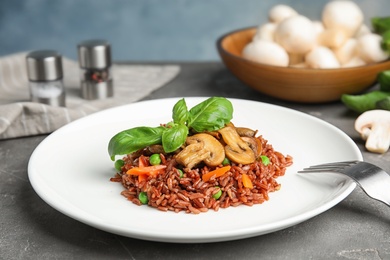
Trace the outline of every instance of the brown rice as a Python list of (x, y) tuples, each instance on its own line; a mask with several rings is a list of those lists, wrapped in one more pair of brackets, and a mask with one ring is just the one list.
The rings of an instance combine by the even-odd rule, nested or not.
[[(279, 177), (284, 175), (287, 167), (293, 163), (292, 157), (288, 155), (286, 156), (277, 151), (261, 136), (257, 137), (262, 144), (263, 149), (261, 154), (269, 157), (270, 163), (266, 166), (259, 159), (252, 164), (246, 165), (231, 163), (231, 169), (222, 176), (217, 178), (212, 178), (205, 183), (202, 179), (202, 175), (215, 169), (203, 165), (197, 168), (189, 169), (182, 169), (185, 174), (181, 177), (177, 167), (181, 167), (176, 162), (173, 154), (160, 154), (163, 164), (167, 166), (162, 174), (153, 177), (149, 176), (147, 180), (139, 182), (138, 177), (133, 175), (126, 174), (127, 170), (138, 166), (139, 152), (125, 156), (123, 159), (125, 163), (121, 170), (111, 181), (120, 182), (125, 189), (121, 194), (136, 205), (143, 205), (138, 198), (139, 192), (146, 192), (148, 199), (148, 205), (162, 211), (184, 212), (196, 214), (206, 212), (210, 209), (217, 211), (221, 208), (226, 208), (231, 206), (236, 207), (242, 205), (250, 206), (263, 203), (269, 199), (269, 193), (279, 190), (282, 186), (275, 180)], [(247, 173), (253, 184), (253, 189), (244, 187), (242, 181), (242, 174)], [(223, 190), (220, 199), (216, 199), (212, 196), (220, 190), (219, 189)], [(146, 149), (143, 155), (149, 158)]]

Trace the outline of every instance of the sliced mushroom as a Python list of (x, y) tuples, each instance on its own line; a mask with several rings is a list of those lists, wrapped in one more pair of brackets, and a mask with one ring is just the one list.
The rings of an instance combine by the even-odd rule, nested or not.
[(177, 154), (175, 158), (178, 163), (186, 167), (191, 169), (192, 168), (199, 163), (205, 159), (210, 156), (210, 152), (204, 149), (203, 148), (203, 144), (201, 143), (192, 143), (194, 144), (187, 145), (181, 152)]
[(236, 163), (247, 164), (253, 163), (256, 159), (255, 154), (246, 142), (240, 137), (235, 128), (230, 126), (227, 126), (217, 131), (221, 133), (223, 139), (226, 144), (225, 149), (225, 153), (228, 158), (232, 161)]
[(215, 131), (210, 131), (212, 132), (203, 132), (210, 135), (217, 139), (220, 139), (221, 138), (221, 134), (220, 136), (219, 132)]
[(253, 137), (256, 135), (257, 131), (258, 130), (253, 130), (249, 128), (241, 127), (236, 127), (236, 130), (238, 134), (242, 137), (242, 136)]
[(188, 168), (191, 168), (203, 161), (207, 166), (213, 167), (221, 164), (225, 157), (224, 149), (221, 143), (217, 139), (210, 135), (205, 133), (201, 133), (191, 136), (187, 137), (186, 143), (187, 145), (176, 157), (176, 161), (181, 164)]
[(379, 153), (385, 153), (389, 149), (390, 143), (390, 111), (382, 110), (371, 110), (363, 113), (356, 119), (355, 124), (355, 129), (360, 133), (363, 140), (367, 140), (365, 146), (368, 151)]
[(262, 149), (262, 145), (260, 141), (254, 137), (242, 136), (241, 139), (246, 142), (253, 151), (255, 155), (256, 159), (257, 158), (261, 155)]
[(149, 153), (153, 154), (155, 153), (159, 154), (161, 153), (165, 153), (165, 152), (162, 145), (156, 144), (154, 145), (153, 145), (146, 147), (146, 149)]

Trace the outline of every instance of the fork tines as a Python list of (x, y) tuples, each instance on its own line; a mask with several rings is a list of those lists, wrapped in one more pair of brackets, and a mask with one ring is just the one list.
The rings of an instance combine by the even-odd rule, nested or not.
[(302, 170), (298, 171), (298, 173), (313, 172), (323, 172), (330, 171), (341, 170), (346, 167), (349, 167), (356, 164), (360, 162), (355, 160), (353, 161), (349, 161), (335, 162), (322, 164), (316, 165), (311, 166)]

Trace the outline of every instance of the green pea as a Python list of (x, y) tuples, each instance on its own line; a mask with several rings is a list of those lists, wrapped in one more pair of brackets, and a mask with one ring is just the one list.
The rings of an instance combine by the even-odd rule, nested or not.
[(179, 172), (179, 176), (181, 179), (184, 175), (183, 171), (181, 169), (177, 169), (177, 171)]
[(161, 164), (161, 159), (159, 154), (154, 154), (150, 156), (149, 161), (151, 165), (157, 165)]
[(260, 158), (262, 162), (265, 166), (269, 165), (270, 161), (270, 160), (267, 156), (263, 155), (261, 156), (260, 157)]
[(219, 190), (217, 193), (213, 194), (213, 198), (217, 199), (217, 200), (221, 197), (222, 193), (222, 191), (219, 187), (215, 187), (220, 189)]
[(142, 204), (148, 204), (148, 197), (146, 192), (140, 192), (138, 198)]
[(226, 157), (225, 157), (222, 163), (223, 166), (230, 165), (231, 164), (230, 160)]
[(117, 171), (121, 171), (122, 166), (124, 166), (124, 161), (121, 159), (117, 159), (119, 160), (115, 161), (115, 165), (114, 163), (115, 168)]

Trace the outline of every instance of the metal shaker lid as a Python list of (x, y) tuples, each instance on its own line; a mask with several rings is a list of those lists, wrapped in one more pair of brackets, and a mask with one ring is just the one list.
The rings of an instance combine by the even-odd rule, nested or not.
[(29, 80), (34, 81), (48, 81), (61, 79), (63, 77), (62, 62), (62, 57), (58, 52), (50, 50), (42, 50), (36, 51), (30, 53), (26, 56), (27, 70)]
[(110, 43), (106, 41), (102, 40), (87, 40), (89, 41), (84, 41), (78, 44), (78, 48), (79, 64), (81, 68), (92, 69), (103, 69), (111, 66), (111, 52)]

